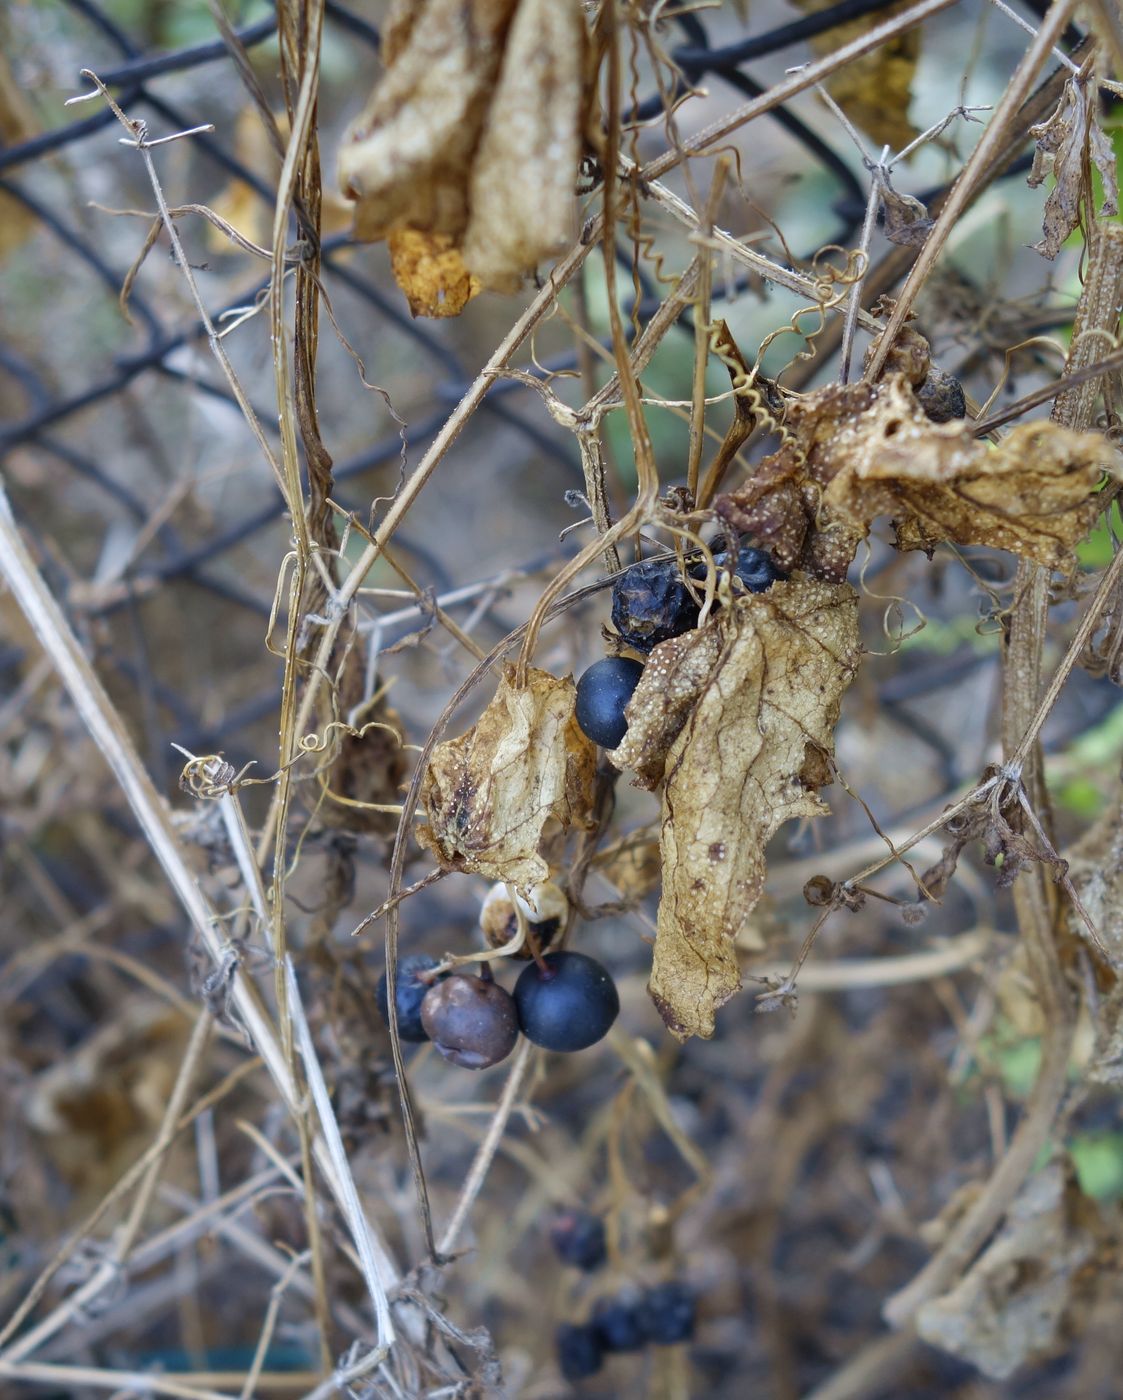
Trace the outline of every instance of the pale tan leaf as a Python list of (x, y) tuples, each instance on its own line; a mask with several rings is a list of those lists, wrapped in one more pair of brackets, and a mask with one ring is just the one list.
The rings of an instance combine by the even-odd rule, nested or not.
[(826, 807), (803, 779), (813, 769), (820, 778), (824, 756), (833, 752), (833, 735), (842, 695), (855, 673), (859, 657), (856, 592), (846, 584), (830, 585), (799, 575), (760, 594), (737, 598), (708, 624), (721, 641), (720, 651), (706, 687), (667, 756), (662, 819), (663, 894), (659, 910), (650, 993), (666, 1024), (678, 1037), (713, 1035), (715, 1011), (741, 987), (734, 944), (762, 893), (765, 875), (765, 845), (781, 824), (792, 818), (822, 814)]
[(502, 58), (504, 37), (517, 0), (418, 0), (396, 8), (385, 53), (386, 69), (363, 113), (348, 130), (339, 158), (339, 178), (344, 191), (357, 202), (354, 233), (361, 239), (380, 239), (392, 228), (406, 226), (460, 237), (468, 221), (468, 174)]
[(1095, 1237), (1080, 1221), (1079, 1193), (1066, 1182), (1063, 1164), (1056, 1160), (1030, 1178), (1009, 1209), (1003, 1229), (958, 1284), (946, 1295), (924, 1302), (916, 1314), (917, 1330), (922, 1339), (969, 1362), (993, 1380), (1006, 1380), (1028, 1360), (1053, 1348), (1071, 1302), (1079, 1273), (1096, 1248)]
[(411, 313), (415, 317), (443, 318), (459, 315), (469, 300), (481, 290), (479, 280), (470, 274), (450, 236), (403, 228), (392, 231), (387, 238), (394, 280), (407, 298)]
[(470, 187), (470, 218), (463, 248), (466, 265), (491, 289), (516, 290), (524, 273), (563, 250), (573, 235), (574, 190), (580, 153), (579, 128), (582, 93), (583, 20), (578, 0), (521, 0), (510, 29), (499, 82), (473, 163)]
[(657, 645), (651, 652), (637, 688), (625, 710), (628, 727), (623, 743), (606, 755), (616, 768), (632, 768), (636, 772), (635, 785), (654, 790), (662, 780), (667, 752), (681, 730), (718, 661), (724, 642), (719, 629), (706, 627), (689, 631)]
[(716, 512), (733, 527), (770, 548), (780, 567), (798, 567), (827, 580), (843, 579), (859, 542), (878, 515), (894, 519), (899, 548), (931, 550), (939, 541), (1003, 548), (1051, 568), (1071, 568), (1075, 546), (1086, 536), (1102, 506), (1097, 490), (1103, 472), (1119, 472), (1118, 451), (1100, 434), (1074, 432), (1051, 422), (1019, 424), (995, 447), (975, 438), (969, 425), (960, 420), (933, 423), (902, 374), (890, 374), (876, 384), (829, 385), (794, 403), (786, 418), (790, 437), (781, 450), (759, 464), (752, 479), (740, 490), (715, 500)]
[(525, 687), (516, 686), (516, 667), (507, 666), (493, 701), (468, 733), (436, 746), (422, 783), (421, 806), (427, 820), (418, 830), (418, 840), (435, 854), (444, 869), (475, 873), (514, 884), (524, 895), (551, 875), (541, 849), (555, 829), (588, 822), (592, 808), (596, 749), (578, 728), (574, 715), (576, 688), (570, 677), (560, 679), (536, 668), (527, 670)]

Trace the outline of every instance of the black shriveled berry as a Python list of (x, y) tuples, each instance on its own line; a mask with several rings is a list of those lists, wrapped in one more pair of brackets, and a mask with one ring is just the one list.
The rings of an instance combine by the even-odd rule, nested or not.
[(639, 662), (624, 657), (609, 657), (595, 663), (584, 672), (577, 684), (575, 715), (579, 726), (590, 740), (608, 749), (617, 748), (628, 729), (624, 711), (635, 690), (644, 669)]
[(609, 1352), (628, 1352), (642, 1349), (649, 1339), (646, 1329), (642, 1295), (634, 1290), (629, 1290), (614, 1297), (604, 1298), (595, 1303), (590, 1324), (596, 1331), (603, 1349)]
[(591, 1046), (607, 1034), (619, 1012), (619, 998), (615, 984), (606, 969), (598, 961), (579, 953), (564, 951), (546, 954), (541, 967), (538, 962), (529, 963), (516, 982), (514, 996), (520, 1028), (530, 1041), (549, 1050), (572, 1052)]
[(563, 1377), (568, 1381), (575, 1382), (596, 1374), (603, 1365), (602, 1343), (596, 1329), (590, 1325), (560, 1324), (556, 1330), (555, 1341), (558, 1363)]
[(510, 995), (495, 982), (466, 974), (457, 974), (431, 988), (421, 1003), (421, 1018), (424, 1028), (442, 1056), (456, 1065), (475, 1070), (483, 1069), (502, 1061), (514, 1048), (518, 1035), (518, 1024), (514, 1003)]
[(966, 414), (966, 402), (963, 387), (959, 380), (948, 372), (933, 366), (924, 380), (916, 390), (917, 399), (930, 421), (941, 423), (964, 418)]
[(648, 1340), (658, 1345), (672, 1345), (690, 1340), (694, 1334), (696, 1310), (696, 1299), (692, 1290), (681, 1281), (671, 1280), (647, 1289), (643, 1296), (641, 1306), (644, 1329)]
[(550, 1227), (550, 1239), (556, 1253), (566, 1263), (587, 1272), (592, 1271), (603, 1265), (606, 1259), (606, 1242), (604, 1222), (599, 1217), (578, 1207), (559, 1211)]
[(631, 566), (616, 581), (613, 588), (611, 620), (622, 639), (637, 650), (648, 652), (657, 644), (691, 629), (697, 624), (699, 608), (682, 580), (676, 560), (648, 560)]
[[(423, 980), (423, 975), (438, 966), (436, 960), (426, 954), (415, 954), (398, 959), (396, 968), (395, 995), (399, 1036), (403, 1041), (422, 1042), (430, 1039), (421, 1020), (421, 1002), (433, 984), (430, 980)], [(389, 1026), (388, 983), (385, 971), (377, 984), (376, 995), (377, 1005), (384, 1022)]]

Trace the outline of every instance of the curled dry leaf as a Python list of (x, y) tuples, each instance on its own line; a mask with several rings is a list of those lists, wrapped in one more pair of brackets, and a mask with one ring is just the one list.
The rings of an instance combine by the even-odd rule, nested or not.
[(383, 46), (384, 73), (363, 113), (349, 130), (338, 161), (341, 186), (356, 203), (354, 233), (360, 239), (378, 240), (402, 229), (447, 239), (435, 252), (463, 254), (466, 271), (438, 300), (423, 290), (410, 296), (414, 314), (454, 316), (468, 300), (467, 273), (475, 274), (484, 286), (514, 290), (523, 274), (564, 245), (571, 230), (583, 97), (584, 20), (578, 0), (397, 0), (389, 20)]
[(572, 233), (575, 174), (580, 156), (578, 122), (582, 93), (584, 23), (578, 6), (570, 0), (521, 0), (510, 30), (499, 81), (472, 168), (470, 187), (471, 215), (464, 242), (464, 261), (487, 286), (503, 291), (515, 291), (523, 272), (563, 250)]
[(799, 575), (774, 585), (767, 593), (737, 598), (706, 625), (720, 643), (706, 684), (667, 753), (661, 831), (663, 880), (650, 992), (667, 1026), (680, 1038), (713, 1034), (715, 1011), (741, 987), (734, 945), (762, 892), (765, 875), (764, 847), (781, 824), (792, 818), (822, 814), (827, 809), (807, 783), (822, 781), (824, 756), (831, 753), (841, 699), (858, 665), (857, 595), (847, 584), (830, 585)]
[(397, 0), (388, 22), (383, 47), (384, 73), (365, 110), (347, 132), (339, 159), (339, 178), (345, 193), (357, 202), (354, 233), (358, 239), (381, 239), (394, 227), (410, 227), (459, 237), (467, 223), (467, 176), (501, 62), (503, 41), (516, 0)]
[(916, 1316), (917, 1331), (924, 1340), (970, 1362), (991, 1379), (1004, 1380), (1028, 1360), (1054, 1346), (1070, 1303), (1078, 1274), (1096, 1248), (1095, 1236), (1084, 1220), (1080, 1193), (1066, 1180), (1063, 1165), (1055, 1161), (1030, 1178), (1011, 1207), (1001, 1231), (952, 1292), (922, 1304)]
[(407, 299), (412, 315), (434, 318), (456, 316), (480, 289), (480, 280), (470, 274), (450, 235), (404, 228), (392, 231), (388, 237), (392, 272), (395, 280)]
[(571, 678), (557, 678), (539, 669), (527, 669), (525, 687), (516, 685), (516, 667), (506, 667), (493, 701), (470, 731), (435, 748), (423, 781), (420, 800), (427, 822), (418, 829), (418, 840), (433, 852), (444, 869), (474, 873), (511, 883), (525, 894), (551, 873), (541, 848), (558, 829), (589, 822), (592, 809), (596, 750), (578, 727), (574, 715), (576, 688)]
[(747, 486), (714, 502), (720, 517), (770, 548), (781, 568), (803, 567), (814, 576), (831, 580), (842, 579), (858, 543), (878, 515), (894, 518), (898, 548), (931, 550), (939, 541), (1004, 548), (1050, 568), (1070, 567), (1075, 545), (1088, 534), (1101, 506), (1096, 490), (1104, 471), (1118, 471), (1117, 454), (1101, 435), (1074, 432), (1051, 422), (1021, 424), (994, 447), (975, 439), (969, 426), (959, 421), (934, 423), (926, 415), (904, 376), (896, 373), (875, 384), (829, 385), (792, 405), (786, 422), (792, 439), (762, 463)]
[(1048, 173), (1053, 175), (1055, 183), (1046, 201), (1043, 223), (1043, 238), (1034, 248), (1052, 260), (1078, 224), (1081, 199), (1091, 204), (1091, 191), (1085, 179), (1086, 158), (1090, 157), (1102, 175), (1104, 200), (1101, 213), (1109, 217), (1118, 213), (1118, 192), (1114, 152), (1110, 141), (1099, 126), (1096, 112), (1097, 90), (1094, 80), (1077, 77), (1067, 82), (1057, 107), (1048, 120), (1029, 129), (1037, 143), (1028, 184), (1035, 188), (1042, 184)]

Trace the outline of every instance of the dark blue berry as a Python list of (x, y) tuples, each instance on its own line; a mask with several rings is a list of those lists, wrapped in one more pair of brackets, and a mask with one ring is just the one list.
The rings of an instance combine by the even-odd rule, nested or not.
[(421, 1002), (421, 1022), (442, 1057), (459, 1066), (475, 1070), (484, 1069), (501, 1061), (509, 1055), (518, 1038), (518, 1022), (514, 1003), (510, 995), (494, 981), (466, 974), (457, 974), (430, 988)]
[[(766, 591), (778, 580), (784, 577), (766, 551), (750, 546), (742, 546), (737, 553), (737, 561), (733, 571), (734, 575), (748, 592), (757, 593)], [(714, 564), (719, 569), (729, 569), (730, 552), (722, 550), (714, 555)], [(705, 563), (696, 566), (693, 572), (701, 581), (705, 578)]]
[(628, 1352), (642, 1349), (649, 1339), (646, 1329), (642, 1295), (634, 1291), (628, 1291), (613, 1297), (601, 1299), (594, 1307), (590, 1324), (596, 1331), (603, 1349), (610, 1352)]
[(648, 1289), (644, 1294), (641, 1305), (644, 1329), (648, 1340), (657, 1345), (672, 1345), (688, 1341), (693, 1337), (696, 1313), (696, 1299), (692, 1290), (682, 1282), (671, 1280)]
[(542, 967), (538, 962), (529, 963), (517, 980), (514, 993), (520, 1028), (530, 1041), (547, 1049), (566, 1052), (581, 1050), (599, 1041), (608, 1031), (619, 1013), (619, 998), (615, 984), (606, 969), (597, 961), (583, 954), (563, 951), (544, 955)]
[(638, 661), (620, 657), (609, 657), (595, 663), (584, 672), (577, 684), (575, 715), (579, 726), (589, 739), (605, 748), (614, 749), (621, 743), (627, 730), (627, 722), (624, 711), (635, 690), (644, 668)]
[(563, 1210), (558, 1213), (550, 1227), (550, 1239), (555, 1251), (564, 1262), (584, 1271), (592, 1271), (600, 1267), (606, 1261), (606, 1243), (604, 1222), (597, 1216), (577, 1208)]
[(691, 629), (697, 624), (699, 608), (681, 577), (676, 559), (660, 561), (649, 560), (631, 566), (616, 581), (613, 588), (611, 621), (622, 639), (637, 650), (648, 652), (657, 644)]
[(556, 1331), (555, 1340), (558, 1363), (563, 1377), (568, 1381), (575, 1382), (593, 1375), (601, 1369), (603, 1362), (602, 1346), (600, 1338), (594, 1327), (590, 1325), (560, 1324)]
[[(424, 953), (398, 958), (395, 978), (397, 1015), (399, 1035), (403, 1041), (422, 1042), (430, 1039), (421, 1022), (421, 1002), (432, 984), (430, 980), (422, 980), (423, 975), (438, 966), (437, 961)], [(384, 971), (378, 982), (376, 992), (377, 1005), (384, 1022), (389, 1026), (388, 987), (387, 977)]]

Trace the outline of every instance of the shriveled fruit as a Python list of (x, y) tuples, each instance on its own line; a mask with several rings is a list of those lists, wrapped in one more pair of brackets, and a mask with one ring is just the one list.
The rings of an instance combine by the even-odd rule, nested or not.
[(501, 1061), (510, 1054), (518, 1038), (518, 1023), (514, 1003), (510, 995), (495, 982), (467, 974), (451, 976), (430, 989), (421, 1004), (421, 1021), (428, 1036), (444, 1058), (459, 1066), (475, 1070), (484, 1069)]
[(636, 1290), (629, 1289), (613, 1297), (600, 1299), (594, 1307), (590, 1325), (595, 1329), (604, 1350), (611, 1352), (628, 1352), (642, 1349), (648, 1340), (644, 1310), (643, 1296)]
[(694, 1292), (680, 1280), (670, 1280), (646, 1290), (642, 1297), (641, 1310), (644, 1330), (649, 1341), (658, 1345), (672, 1345), (688, 1341), (693, 1337), (696, 1317), (696, 1298)]
[(556, 1330), (555, 1344), (559, 1367), (563, 1377), (568, 1381), (575, 1382), (597, 1373), (603, 1365), (603, 1349), (600, 1337), (594, 1326), (587, 1324), (560, 1324)]
[(603, 1265), (606, 1259), (606, 1236), (604, 1222), (600, 1217), (578, 1208), (560, 1210), (551, 1224), (549, 1234), (555, 1252), (566, 1263), (587, 1272), (591, 1272)]
[(676, 560), (648, 560), (631, 566), (616, 581), (613, 588), (611, 620), (622, 639), (637, 650), (648, 652), (657, 644), (692, 628), (697, 624), (699, 608), (683, 581)]
[(541, 964), (533, 962), (524, 969), (515, 985), (514, 996), (520, 1028), (530, 1041), (547, 1049), (564, 1052), (574, 1052), (591, 1046), (605, 1036), (619, 1013), (619, 999), (615, 983), (605, 968), (593, 958), (579, 953), (564, 951), (545, 955)]
[[(429, 1036), (422, 1023), (421, 1009), (422, 1001), (433, 985), (431, 977), (424, 976), (438, 966), (436, 960), (426, 954), (413, 954), (397, 960), (395, 982), (395, 996), (399, 1037), (404, 1041), (421, 1042), (428, 1040)], [(389, 1026), (388, 981), (385, 971), (376, 986), (376, 1001), (383, 1021)]]
[(643, 667), (639, 662), (624, 657), (610, 657), (595, 663), (584, 672), (577, 684), (575, 715), (580, 728), (589, 739), (607, 749), (618, 747), (627, 730), (627, 721), (624, 711), (642, 675)]

